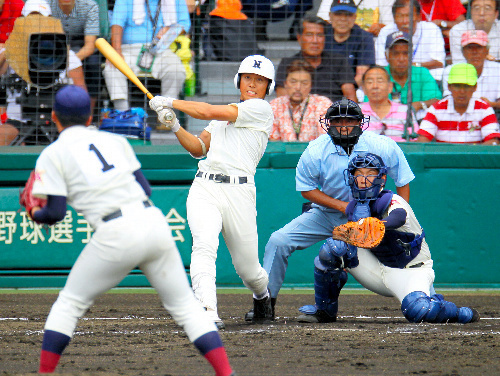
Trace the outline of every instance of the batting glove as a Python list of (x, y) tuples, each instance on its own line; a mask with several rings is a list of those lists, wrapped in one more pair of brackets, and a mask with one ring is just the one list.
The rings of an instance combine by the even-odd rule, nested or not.
[(168, 108), (164, 108), (157, 111), (158, 117), (158, 119), (163, 126), (164, 126), (163, 129), (170, 130), (174, 132), (176, 132), (180, 129), (180, 125), (178, 120), (173, 110)]
[(150, 108), (154, 111), (158, 112), (158, 110), (160, 110), (164, 108), (172, 108), (173, 106), (173, 100), (175, 100), (175, 98), (166, 97), (160, 96), (156, 96), (150, 100), (149, 103)]

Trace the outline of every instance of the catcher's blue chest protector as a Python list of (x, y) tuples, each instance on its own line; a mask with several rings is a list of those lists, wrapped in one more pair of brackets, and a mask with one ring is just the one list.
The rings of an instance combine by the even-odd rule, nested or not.
[[(420, 253), (421, 245), (425, 235), (424, 230), (418, 237), (414, 233), (410, 233), (394, 230), (386, 230), (385, 236), (380, 244), (376, 247), (370, 250), (377, 258), (381, 263), (389, 267), (402, 269)], [(386, 211), (392, 201), (393, 191), (383, 190), (378, 197), (378, 198), (370, 203), (371, 216), (375, 217), (382, 220), (382, 216)], [(346, 209), (346, 213), (349, 221), (353, 220), (353, 214), (355, 211), (356, 201), (351, 201)]]

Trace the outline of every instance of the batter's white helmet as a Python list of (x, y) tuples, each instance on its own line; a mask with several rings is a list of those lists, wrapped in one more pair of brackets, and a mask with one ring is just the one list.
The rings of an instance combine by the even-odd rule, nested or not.
[(261, 55), (250, 55), (245, 58), (241, 63), (237, 73), (234, 78), (234, 83), (236, 88), (239, 89), (240, 85), (240, 75), (243, 73), (253, 73), (264, 77), (270, 80), (268, 86), (266, 94), (272, 94), (275, 86), (275, 69), (273, 63), (267, 58)]

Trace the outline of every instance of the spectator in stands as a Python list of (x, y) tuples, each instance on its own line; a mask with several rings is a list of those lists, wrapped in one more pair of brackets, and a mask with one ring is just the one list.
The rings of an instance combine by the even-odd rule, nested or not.
[(461, 38), (464, 32), (468, 30), (484, 30), (488, 35), (490, 48), (489, 53), (488, 60), (500, 60), (500, 25), (498, 20), (499, 12), (498, 8), (499, 4), (499, 0), (470, 0), (470, 9), (471, 19), (464, 21), (453, 27), (450, 31), (450, 50), (453, 63), (465, 62), (466, 60), (462, 53), (461, 44)]
[(426, 67), (437, 81), (441, 81), (445, 62), (445, 48), (443, 36), (440, 28), (431, 22), (421, 21), (420, 10), (420, 3), (414, 0), (413, 19), (413, 30), (410, 30), (410, 5), (409, 0), (396, 0), (392, 9), (394, 17), (395, 23), (384, 27), (379, 34), (376, 43), (376, 60), (378, 65), (384, 66), (388, 64), (385, 54), (385, 47), (387, 36), (398, 30), (405, 32), (412, 36), (413, 52), (412, 64), (417, 67)]
[(207, 35), (204, 54), (206, 60), (236, 61), (240, 62), (247, 56), (255, 54), (262, 54), (265, 52), (259, 49), (257, 42), (255, 26), (252, 20), (250, 19), (241, 11), (242, 7), (240, 0), (217, 0), (217, 6), (210, 12), (206, 22), (208, 25)]
[[(0, 0), (0, 76), (6, 73), (8, 66), (5, 55), (5, 44), (14, 26), (15, 21), (21, 14), (24, 4), (22, 0)], [(7, 118), (6, 111), (6, 101), (5, 88), (0, 86), (0, 90), (2, 90), (0, 102), (0, 146), (7, 145), (17, 136), (18, 132), (16, 128), (6, 122)]]
[(284, 82), (286, 78), (286, 69), (292, 61), (299, 59), (305, 60), (312, 65), (315, 69), (311, 91), (311, 93), (325, 96), (333, 101), (341, 99), (344, 96), (352, 100), (356, 100), (356, 96), (353, 71), (349, 65), (346, 57), (338, 54), (329, 54), (324, 51), (325, 39), (325, 28), (327, 24), (320, 18), (316, 16), (305, 16), (300, 23), (297, 35), (297, 39), (301, 47), (301, 51), (291, 57), (283, 58), (279, 64), (276, 76), (276, 90), (277, 96), (282, 96), (287, 94), (284, 86)]
[[(353, 0), (357, 7), (356, 18), (356, 24), (366, 31), (377, 37), (382, 28), (386, 25), (394, 22), (393, 16), (391, 10), (394, 0)], [(329, 22), (330, 20), (330, 10), (332, 6), (332, 0), (322, 0), (317, 15), (320, 17)]]
[(52, 12), (52, 16), (61, 20), (70, 48), (82, 62), (84, 75), (88, 92), (91, 98), (91, 111), (93, 112), (101, 87), (101, 63), (98, 51), (96, 51), (95, 42), (100, 33), (99, 22), (99, 7), (95, 0), (47, 0)]
[(375, 64), (375, 55), (373, 35), (362, 29), (355, 24), (357, 8), (353, 0), (334, 0), (330, 13), (330, 17), (331, 27), (326, 28), (325, 52), (336, 53), (346, 56), (350, 65), (355, 73), (355, 82), (361, 87), (362, 76), (369, 66)]
[(306, 60), (295, 60), (286, 68), (287, 76), (284, 85), (287, 94), (276, 98), (270, 102), (273, 111), (274, 117), (273, 127), (270, 136), (270, 141), (295, 141), (308, 142), (313, 140), (325, 132), (321, 126), (319, 121), (320, 117), (324, 115), (332, 103), (332, 101), (326, 97), (315, 94), (311, 94), (312, 80), (314, 73), (314, 68)]
[[(479, 97), (490, 105), (496, 112), (500, 110), (500, 62), (486, 60), (489, 53), (488, 38), (488, 34), (482, 30), (468, 30), (463, 34), (461, 43), (463, 55), (465, 56), (467, 62), (475, 67), (478, 75), (477, 84), (477, 88), (473, 95)], [(443, 93), (445, 96), (451, 94), (448, 88), (448, 78), (452, 65), (445, 68), (443, 79)]]
[[(393, 89), (391, 95), (392, 100), (399, 101), (404, 104), (408, 104), (408, 64), (409, 34), (405, 32), (397, 31), (387, 37), (386, 42), (386, 57), (389, 64), (385, 68), (390, 75), (390, 78), (393, 83)], [(417, 119), (421, 120), (425, 116), (425, 112), (430, 105), (442, 98), (441, 92), (437, 83), (430, 73), (428, 69), (423, 67), (412, 66), (411, 71), (412, 106), (417, 112)]]
[(363, 88), (364, 92), (368, 98), (368, 101), (361, 104), (361, 109), (364, 115), (370, 116), (369, 128), (366, 130), (387, 136), (398, 142), (402, 142), (406, 141), (406, 135), (412, 135), (419, 127), (413, 112), (410, 123), (406, 128), (406, 122), (408, 107), (406, 105), (392, 101), (387, 97), (392, 92), (393, 84), (390, 79), (389, 73), (382, 66), (372, 66), (367, 70), (363, 76)]
[(460, 0), (419, 0), (421, 8), (421, 17), (422, 21), (432, 22), (438, 26), (441, 30), (445, 41), (445, 49), (448, 55), (449, 53), (449, 34), (452, 27), (465, 20), (466, 9), (462, 4)]
[[(116, 0), (111, 21), (111, 44), (124, 58), (127, 63), (136, 74), (142, 71), (137, 64), (141, 50), (147, 49), (154, 40), (159, 41), (172, 25), (177, 24), (181, 25), (184, 32), (188, 33), (191, 25), (185, 0), (125, 0)], [(151, 75), (155, 78), (161, 80), (161, 94), (164, 96), (177, 98), (183, 87), (186, 74), (185, 70), (179, 57), (166, 46), (161, 53), (157, 54), (152, 64)], [(129, 109), (128, 92), (128, 81), (126, 77), (108, 62), (103, 72), (110, 97), (116, 110), (125, 111)], [(150, 9), (145, 8), (147, 3)], [(145, 61), (143, 65), (149, 65)]]
[(448, 78), (448, 86), (451, 94), (431, 106), (420, 126), (418, 142), (429, 142), (435, 138), (437, 142), (441, 142), (498, 145), (500, 141), (500, 129), (492, 107), (487, 103), (478, 98), (472, 97), (477, 85), (477, 76), (476, 69), (471, 64), (463, 63), (458, 63), (451, 68)]

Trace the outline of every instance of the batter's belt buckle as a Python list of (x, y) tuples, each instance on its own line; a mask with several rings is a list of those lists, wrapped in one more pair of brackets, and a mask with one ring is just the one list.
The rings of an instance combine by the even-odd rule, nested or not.
[(219, 183), (225, 183), (229, 182), (230, 178), (230, 177), (223, 174), (215, 174), (213, 178), (213, 181)]

